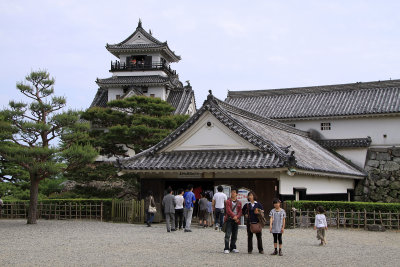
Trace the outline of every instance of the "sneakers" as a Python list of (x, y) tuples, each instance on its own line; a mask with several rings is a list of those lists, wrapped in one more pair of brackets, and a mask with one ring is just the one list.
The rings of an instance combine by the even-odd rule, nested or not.
[(191, 232), (193, 231), (189, 230), (185, 229), (184, 232)]
[(171, 229), (171, 231), (176, 231), (176, 229)]
[(238, 249), (234, 249), (233, 248), (232, 253), (239, 253), (239, 250)]
[(215, 230), (218, 230), (218, 226), (215, 226)]
[(230, 253), (229, 250), (224, 250), (224, 254), (229, 254)]
[(272, 255), (278, 255), (278, 250), (276, 248), (273, 253), (270, 254)]
[(279, 252), (279, 256), (283, 256), (282, 250), (280, 248)]

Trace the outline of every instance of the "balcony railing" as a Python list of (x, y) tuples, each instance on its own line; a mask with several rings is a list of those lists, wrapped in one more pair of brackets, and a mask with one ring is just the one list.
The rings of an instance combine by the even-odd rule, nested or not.
[(125, 71), (146, 70), (163, 70), (168, 72), (173, 75), (176, 75), (176, 71), (171, 69), (168, 65), (162, 62), (152, 62), (151, 64), (141, 63), (131, 64), (133, 63), (126, 64), (125, 62), (121, 64), (119, 61), (112, 61), (111, 64), (111, 71)]

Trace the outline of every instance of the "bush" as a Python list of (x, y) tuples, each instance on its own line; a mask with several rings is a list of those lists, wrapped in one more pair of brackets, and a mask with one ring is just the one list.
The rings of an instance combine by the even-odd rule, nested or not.
[(385, 203), (363, 202), (357, 202), (335, 201), (286, 201), (287, 209), (291, 209), (292, 206), (297, 209), (308, 210), (314, 210), (319, 206), (323, 206), (325, 210), (334, 210), (338, 209), (341, 211), (345, 210), (348, 211), (365, 211), (364, 210), (371, 212), (375, 211), (388, 212), (400, 212), (400, 203)]

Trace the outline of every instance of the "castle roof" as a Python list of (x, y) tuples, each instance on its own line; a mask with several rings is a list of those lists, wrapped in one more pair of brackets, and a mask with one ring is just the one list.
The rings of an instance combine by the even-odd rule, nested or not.
[(275, 119), (300, 119), (313, 118), (373, 115), (388, 115), (396, 113), (400, 113), (400, 80), (387, 80), (374, 82), (342, 84), (333, 85), (278, 89), (264, 90), (238, 91), (229, 91), (226, 101), (230, 104), (262, 116)]
[[(122, 53), (127, 53), (150, 52), (162, 52), (167, 59), (171, 62), (177, 62), (182, 59), (180, 56), (176, 55), (174, 51), (171, 50), (166, 42), (162, 42), (157, 39), (145, 30), (143, 28), (140, 19), (138, 25), (134, 32), (127, 38), (123, 41), (119, 43), (115, 44), (106, 44), (106, 49), (114, 55), (118, 57)], [(135, 35), (140, 34), (139, 37), (143, 37), (149, 41), (149, 43), (131, 43), (130, 41)]]
[[(201, 108), (188, 120), (168, 136), (156, 145), (130, 158), (123, 160), (119, 163), (122, 169), (138, 171), (186, 170), (213, 169), (263, 169), (293, 167), (307, 171), (327, 173), (361, 178), (365, 176), (364, 172), (351, 164), (346, 162), (333, 154), (308, 137), (308, 133), (294, 128), (274, 120), (263, 117), (236, 107), (217, 99), (210, 95)], [(217, 120), (228, 128), (234, 133), (257, 148), (253, 150), (215, 150), (183, 151), (169, 151), (165, 149), (173, 142), (179, 138), (207, 112), (211, 113)]]

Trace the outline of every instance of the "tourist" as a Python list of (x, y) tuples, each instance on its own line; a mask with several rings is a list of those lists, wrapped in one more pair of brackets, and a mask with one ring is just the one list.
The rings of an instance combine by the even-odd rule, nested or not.
[(270, 217), (270, 231), (273, 235), (274, 241), (274, 252), (270, 255), (278, 255), (278, 252), (277, 247), (279, 241), (279, 256), (283, 256), (282, 249), (282, 235), (284, 232), (285, 222), (286, 218), (286, 214), (285, 210), (280, 207), (281, 203), (282, 202), (278, 199), (274, 199), (273, 201), (274, 209), (271, 210), (269, 215)]
[(1, 216), (2, 209), (4, 204), (2, 199), (1, 198), (1, 194), (0, 197), (0, 218)]
[(315, 223), (314, 230), (317, 230), (317, 239), (321, 241), (320, 245), (322, 246), (326, 244), (326, 231), (328, 228), (326, 218), (325, 214), (324, 216), (325, 211), (323, 207), (322, 206), (318, 206), (317, 209), (317, 214), (315, 218)]
[(211, 199), (209, 195), (208, 194), (207, 201), (208, 201), (207, 206), (207, 210), (208, 226), (211, 227), (212, 227), (213, 224), (212, 205)]
[(205, 228), (207, 227), (207, 211), (208, 201), (206, 197), (204, 192), (201, 192), (200, 195), (201, 197), (198, 204), (199, 206), (199, 226)]
[(227, 196), (222, 192), (223, 190), (223, 188), (220, 184), (217, 188), (217, 192), (218, 191), (213, 197), (213, 203), (212, 201), (213, 206), (213, 209), (215, 213), (215, 230), (222, 230), (224, 212), (225, 202), (227, 200)]
[(238, 227), (240, 223), (240, 219), (242, 214), (242, 207), (241, 202), (237, 200), (237, 189), (232, 187), (231, 190), (231, 197), (226, 202), (226, 213), (224, 221), (226, 225), (225, 238), (225, 244), (224, 253), (227, 254), (231, 252), (235, 253), (239, 253), (239, 251), (236, 247), (236, 243), (238, 231)]
[(175, 205), (176, 207), (175, 196), (171, 193), (173, 193), (172, 187), (168, 187), (167, 189), (167, 193), (164, 197), (162, 203), (163, 209), (164, 207), (164, 212), (166, 219), (166, 224), (167, 232), (176, 231), (175, 224)]
[[(252, 191), (251, 190), (248, 194), (248, 201), (249, 202), (244, 205), (242, 210), (242, 214), (246, 216), (246, 220), (248, 240), (248, 253), (251, 254), (253, 250), (253, 233), (251, 230), (251, 224), (257, 224), (261, 223), (258, 217), (258, 214), (262, 214), (260, 213), (263, 212), (263, 207), (260, 203), (256, 202), (257, 198), (256, 194)], [(262, 233), (261, 231), (257, 233), (256, 232), (257, 244), (258, 250), (260, 254), (264, 254), (263, 246), (262, 241)]]
[(147, 197), (145, 199), (145, 204), (144, 202), (146, 213), (146, 223), (148, 227), (151, 227), (151, 223), (153, 222), (155, 211), (156, 213), (156, 206), (153, 195), (152, 191), (148, 191)]
[(183, 196), (184, 192), (183, 188), (178, 190), (178, 195), (175, 196), (175, 204), (176, 202), (175, 211), (175, 229), (177, 229), (182, 230), (183, 222), (183, 206), (184, 200)]
[(185, 228), (184, 232), (192, 232), (190, 226), (191, 228), (191, 223), (193, 212), (194, 202), (195, 204), (196, 200), (194, 193), (192, 192), (193, 190), (193, 185), (188, 185), (188, 190), (184, 195), (184, 208), (185, 224)]

